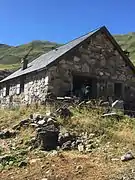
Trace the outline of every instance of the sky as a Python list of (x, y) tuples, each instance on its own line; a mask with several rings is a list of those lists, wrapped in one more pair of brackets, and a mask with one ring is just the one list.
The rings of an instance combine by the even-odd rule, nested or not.
[(99, 27), (105, 25), (109, 30), (113, 34), (124, 34), (130, 32), (135, 32), (135, 0), (0, 0), (0, 43), (12, 45), (17, 45), (27, 43), (34, 40), (46, 40), (55, 42), (60, 43), (65, 43), (75, 38)]

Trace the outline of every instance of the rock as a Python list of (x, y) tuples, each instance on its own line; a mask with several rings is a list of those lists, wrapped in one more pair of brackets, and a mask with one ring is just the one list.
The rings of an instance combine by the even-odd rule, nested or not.
[(71, 144), (71, 149), (76, 149), (76, 142), (74, 140)]
[(111, 161), (119, 161), (119, 158), (112, 158)]
[(76, 144), (77, 146), (82, 143), (83, 143), (83, 140), (79, 139), (76, 140)]
[(58, 151), (54, 150), (52, 151), (51, 152), (46, 155), (48, 156), (52, 156), (50, 157), (57, 156), (58, 155)]
[(65, 119), (68, 118), (69, 118), (73, 115), (71, 111), (67, 108), (58, 108), (60, 109), (56, 110), (56, 112), (60, 117)]
[(89, 135), (89, 139), (90, 137), (91, 139), (95, 137), (95, 134), (94, 133), (90, 133)]
[(118, 109), (119, 110), (124, 111), (124, 104), (123, 100), (116, 100), (116, 101), (112, 103), (112, 108)]
[(107, 101), (105, 102), (100, 102), (100, 106), (105, 107), (109, 107), (109, 102)]
[(0, 131), (0, 138), (2, 139), (11, 138), (16, 136), (16, 132), (12, 130), (7, 130), (5, 129), (4, 131)]
[(37, 123), (40, 125), (42, 125), (46, 123), (45, 120), (39, 120)]
[(123, 118), (123, 116), (115, 112), (110, 112), (112, 113), (106, 113), (101, 116), (102, 117), (113, 117), (117, 119), (118, 119), (118, 120)]
[(61, 149), (64, 150), (70, 150), (71, 148), (71, 146), (72, 142), (70, 141), (66, 141), (68, 142), (63, 143)]
[(22, 167), (27, 166), (27, 161), (22, 161), (18, 163), (18, 167)]
[(56, 120), (52, 118), (48, 118), (47, 121), (48, 126), (49, 125), (53, 124), (57, 124), (57, 121)]
[(83, 144), (79, 144), (78, 146), (78, 150), (79, 152), (83, 152), (84, 150), (84, 145)]
[(86, 145), (86, 150), (85, 148), (86, 152), (92, 152), (92, 149), (91, 144), (87, 144), (89, 145)]
[(126, 154), (121, 157), (121, 161), (126, 161), (134, 159), (134, 157), (132, 153), (131, 152), (127, 152)]
[(38, 129), (38, 133), (37, 135), (40, 146), (42, 150), (51, 150), (56, 149), (56, 148), (58, 144), (58, 139), (59, 129), (53, 124), (51, 125), (47, 125), (42, 127)]
[(30, 123), (30, 126), (34, 128), (37, 128), (38, 126), (38, 124), (34, 123)]
[(43, 116), (39, 113), (35, 113), (32, 115), (30, 116), (34, 118), (31, 118), (36, 121), (42, 120), (43, 118)]
[(79, 165), (76, 167), (76, 171), (78, 171), (83, 170), (83, 166)]
[(59, 134), (59, 140), (58, 138), (59, 144), (61, 146), (68, 141), (72, 141), (72, 137), (69, 132), (66, 132), (66, 133), (62, 135), (63, 134)]

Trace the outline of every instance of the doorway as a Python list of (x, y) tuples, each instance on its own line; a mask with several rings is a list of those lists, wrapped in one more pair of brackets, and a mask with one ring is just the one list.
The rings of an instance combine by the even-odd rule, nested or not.
[(123, 97), (122, 90), (122, 84), (120, 83), (115, 83), (114, 86), (114, 94), (116, 98), (122, 98)]
[(78, 98), (80, 95), (81, 89), (84, 87), (89, 87), (89, 98), (91, 99), (95, 99), (97, 96), (97, 82), (96, 78), (86, 77), (88, 76), (82, 76), (74, 75), (73, 78), (73, 94), (77, 96)]

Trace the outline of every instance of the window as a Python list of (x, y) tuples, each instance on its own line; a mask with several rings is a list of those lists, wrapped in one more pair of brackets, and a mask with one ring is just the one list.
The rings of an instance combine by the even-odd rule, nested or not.
[(122, 90), (122, 84), (120, 83), (115, 83), (114, 86), (114, 91), (115, 97), (119, 98), (122, 97), (123, 97)]
[(24, 76), (23, 76), (21, 77), (20, 78), (20, 83), (17, 84), (16, 89), (16, 94), (18, 94), (18, 95), (23, 92), (24, 92)]
[(3, 90), (3, 97), (7, 96), (6, 95), (6, 87), (4, 87)]
[(16, 94), (20, 94), (20, 84), (17, 84), (16, 87)]
[(23, 76), (21, 77), (20, 78), (20, 93), (23, 92), (24, 92), (24, 81), (25, 77)]
[(10, 85), (8, 84), (6, 84), (6, 96), (10, 95), (9, 94)]
[(24, 92), (24, 81), (21, 81), (20, 84), (20, 93), (23, 92)]

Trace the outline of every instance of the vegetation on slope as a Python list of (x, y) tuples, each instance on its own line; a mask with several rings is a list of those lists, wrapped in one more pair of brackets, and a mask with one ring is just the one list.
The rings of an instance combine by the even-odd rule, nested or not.
[(54, 48), (60, 46), (57, 44), (52, 42), (46, 41), (33, 41), (30, 43), (18, 46), (10, 46), (2, 44), (0, 44), (0, 69), (4, 69), (15, 68), (20, 67), (21, 63), (21, 58), (23, 58), (28, 52), (31, 47), (33, 48), (28, 57), (29, 61), (29, 62), (33, 60), (43, 54), (53, 49)]
[(121, 46), (123, 50), (128, 50), (126, 51), (130, 52), (130, 57), (133, 63), (135, 64), (135, 33), (133, 32), (134, 33), (130, 33), (123, 35), (116, 35), (114, 36), (116, 40)]
[[(27, 53), (32, 46), (33, 48), (28, 57), (29, 61), (31, 61), (43, 54), (51, 50), (56, 47), (60, 46), (60, 44), (55, 43), (47, 41), (42, 41), (36, 40), (38, 41), (33, 41), (27, 44), (25, 44), (18, 46), (11, 46), (3, 44), (0, 44), (0, 69), (15, 69), (19, 67), (20, 67), (21, 58), (23, 58)], [(116, 40), (121, 46), (124, 49), (122, 50), (127, 50), (130, 52), (130, 56), (131, 60), (135, 63), (135, 33), (127, 33), (129, 34), (121, 35), (116, 35), (114, 36)]]
[[(39, 149), (30, 150), (28, 144), (29, 140), (34, 136), (34, 131), (32, 127), (22, 127), (16, 138), (12, 138), (1, 141), (0, 145), (1, 153), (2, 155), (7, 154), (11, 154), (13, 158), (8, 160), (10, 161), (2, 167), (1, 165), (0, 177), (5, 180), (10, 179), (31, 179), (29, 180), (46, 178), (49, 179), (64, 179), (87, 180), (91, 179), (104, 180), (116, 180), (124, 177), (120, 174), (129, 173), (128, 170), (132, 170), (134, 167), (134, 160), (130, 161), (126, 163), (120, 161), (120, 157), (129, 150), (132, 150), (134, 153), (135, 143), (135, 123), (134, 119), (130, 119), (129, 117), (125, 116), (119, 121), (114, 118), (103, 118), (101, 117), (103, 110), (99, 108), (92, 109), (84, 107), (80, 109), (70, 107), (73, 113), (73, 117), (67, 120), (62, 119), (58, 119), (62, 126), (69, 131), (80, 133), (83, 132), (94, 133), (100, 145), (91, 152), (89, 153), (81, 153), (75, 150), (73, 151), (67, 151), (49, 152), (49, 153), (38, 150)], [(39, 112), (45, 115), (46, 109), (44, 106), (40, 106), (37, 110), (35, 106), (32, 106), (28, 108), (23, 107), (19, 109), (9, 110), (0, 110), (0, 129), (10, 128), (22, 119), (28, 117), (30, 113)], [(25, 167), (26, 168), (21, 168), (19, 162), (23, 160), (28, 162)]]

